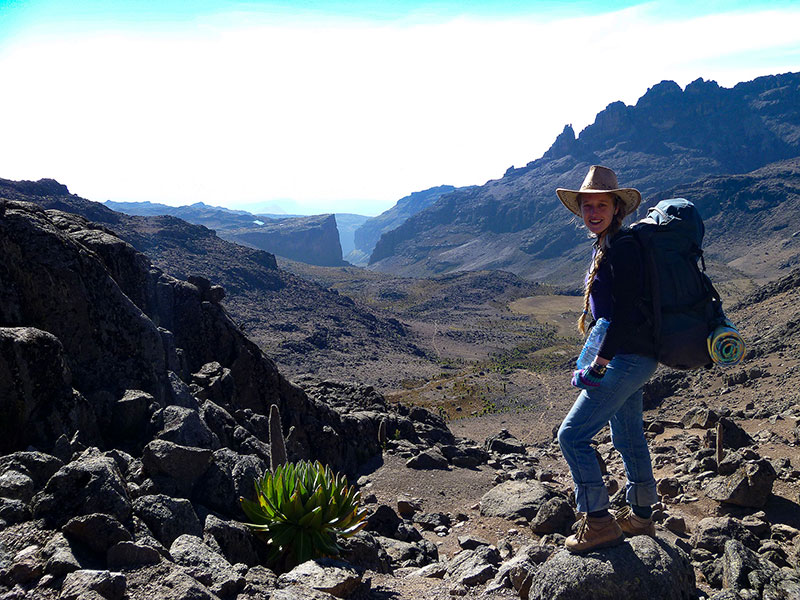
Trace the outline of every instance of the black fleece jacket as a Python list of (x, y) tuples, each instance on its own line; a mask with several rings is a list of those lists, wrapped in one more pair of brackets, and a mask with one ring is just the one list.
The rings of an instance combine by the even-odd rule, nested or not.
[(626, 354), (630, 353), (656, 357), (656, 352), (651, 323), (644, 308), (648, 302), (647, 278), (640, 246), (627, 229), (623, 229), (612, 238), (607, 253), (599, 268), (592, 291), (592, 306), (603, 307), (604, 314), (593, 315), (594, 318), (606, 317), (610, 322), (605, 338), (598, 353), (600, 357), (610, 360), (618, 353)]

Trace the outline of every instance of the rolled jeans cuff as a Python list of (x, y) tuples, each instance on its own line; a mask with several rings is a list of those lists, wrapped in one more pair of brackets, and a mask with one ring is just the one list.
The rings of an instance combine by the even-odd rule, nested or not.
[(655, 479), (645, 482), (633, 483), (629, 481), (626, 484), (626, 499), (629, 505), (650, 506), (659, 501), (657, 492)]
[(588, 484), (577, 484), (575, 487), (575, 495), (578, 511), (586, 513), (599, 511), (610, 508), (610, 503), (606, 485), (604, 483), (600, 485)]

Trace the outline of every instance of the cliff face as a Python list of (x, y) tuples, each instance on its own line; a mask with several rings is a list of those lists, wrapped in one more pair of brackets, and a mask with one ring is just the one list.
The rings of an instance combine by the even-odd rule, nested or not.
[(682, 90), (673, 82), (662, 82), (646, 92), (634, 107), (612, 102), (576, 139), (572, 127), (567, 127), (544, 156), (519, 169), (509, 169), (503, 177), (476, 188), (454, 191), (385, 235), (378, 241), (369, 263), (375, 268), (399, 274), (417, 275), (483, 268), (505, 269), (527, 277), (559, 280), (577, 270), (573, 261), (585, 258), (576, 248), (586, 239), (554, 194), (555, 187), (578, 187), (590, 164), (604, 164), (616, 169), (622, 185), (637, 187), (646, 197), (638, 217), (642, 216), (653, 195), (672, 187), (716, 175), (744, 173), (768, 164), (800, 155), (800, 73), (759, 78), (728, 89), (699, 79)]
[(294, 260), (321, 266), (343, 266), (347, 264), (342, 259), (342, 252), (335, 214), (322, 215), (265, 221), (260, 225), (228, 229), (219, 232), (220, 236), (227, 240), (263, 250)]

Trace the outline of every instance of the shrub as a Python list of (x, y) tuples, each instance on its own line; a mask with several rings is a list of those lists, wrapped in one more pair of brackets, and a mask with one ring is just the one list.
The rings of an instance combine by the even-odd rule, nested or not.
[(349, 537), (366, 526), (366, 510), (360, 507), (360, 494), (353, 486), (349, 486), (344, 475), (334, 474), (330, 468), (318, 462), (299, 461), (280, 465), (272, 472), (268, 472), (255, 482), (256, 502), (240, 498), (243, 510), (251, 522), (245, 524), (266, 540), (271, 549), (269, 561), (287, 564), (299, 564), (315, 557), (337, 555), (341, 551), (336, 541), (336, 536)]

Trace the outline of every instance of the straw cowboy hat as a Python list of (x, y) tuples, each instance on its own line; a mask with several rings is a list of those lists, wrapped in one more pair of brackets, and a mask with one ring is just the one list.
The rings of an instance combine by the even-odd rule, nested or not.
[(581, 216), (578, 200), (578, 194), (607, 193), (615, 194), (620, 200), (622, 204), (623, 216), (633, 213), (641, 203), (641, 193), (635, 188), (619, 188), (616, 174), (609, 168), (597, 165), (592, 165), (579, 190), (571, 190), (560, 188), (556, 189), (556, 193), (564, 206), (577, 216)]

